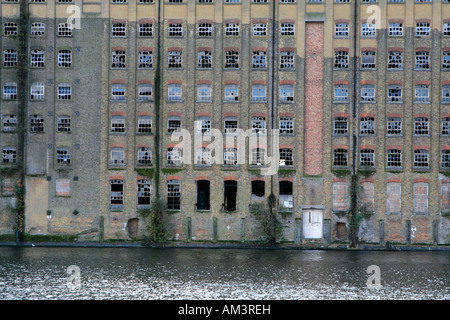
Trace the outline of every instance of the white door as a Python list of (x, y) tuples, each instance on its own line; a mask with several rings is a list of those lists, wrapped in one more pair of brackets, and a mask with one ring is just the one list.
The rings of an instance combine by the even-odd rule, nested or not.
[(303, 211), (303, 238), (308, 239), (321, 239), (323, 236), (323, 210), (318, 210), (308, 209)]

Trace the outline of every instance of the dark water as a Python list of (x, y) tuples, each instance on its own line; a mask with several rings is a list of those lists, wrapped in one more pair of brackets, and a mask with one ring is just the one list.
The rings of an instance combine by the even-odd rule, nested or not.
[[(450, 252), (369, 252), (273, 250), (205, 249), (154, 249), (132, 248), (53, 248), (31, 247), (22, 248), (0, 247), (0, 299), (65, 299), (249, 299), (445, 299), (450, 300)], [(367, 283), (369, 276), (366, 268), (372, 264), (380, 267), (382, 288), (369, 290)], [(78, 266), (80, 273), (79, 288), (68, 283), (67, 268), (72, 265)]]

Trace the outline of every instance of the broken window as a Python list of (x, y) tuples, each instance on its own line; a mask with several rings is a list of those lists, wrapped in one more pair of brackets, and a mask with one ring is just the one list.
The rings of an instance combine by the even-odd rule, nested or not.
[(210, 181), (206, 180), (201, 180), (197, 181), (197, 201), (196, 206), (198, 210), (210, 210)]
[(281, 51), (280, 54), (280, 69), (286, 70), (287, 69), (294, 69), (295, 65), (294, 64), (294, 58), (295, 60), (294, 52), (290, 51)]
[(255, 116), (257, 117), (252, 117), (251, 127), (252, 129), (252, 133), (260, 134), (264, 134), (266, 130), (266, 121), (265, 117), (261, 116)]
[(251, 150), (251, 165), (258, 165), (256, 166), (264, 165), (265, 163), (265, 149), (261, 148), (254, 148), (252, 149)]
[(415, 150), (414, 153), (414, 162), (413, 166), (419, 168), (425, 168), (429, 167), (429, 155), (428, 150), (421, 149), (419, 150)]
[(224, 129), (226, 134), (229, 134), (236, 133), (236, 132), (238, 128), (238, 122), (237, 118), (233, 117), (226, 117), (224, 121)]
[(347, 102), (348, 100), (348, 85), (340, 84), (334, 86), (334, 101), (337, 102)]
[(71, 67), (72, 65), (72, 54), (71, 50), (59, 50), (58, 55), (58, 67), (65, 67), (63, 68)]
[(337, 69), (347, 69), (349, 65), (349, 56), (347, 51), (335, 51), (334, 62), (334, 68)]
[(13, 49), (7, 49), (3, 51), (3, 66), (6, 67), (13, 67), (17, 66), (17, 50)]
[(266, 52), (264, 51), (253, 51), (252, 62), (252, 68), (261, 69), (266, 68), (267, 64), (266, 63), (267, 61), (266, 56)]
[(45, 91), (45, 87), (44, 83), (32, 83), (30, 87), (30, 100), (43, 100), (44, 98)]
[(339, 149), (335, 149), (333, 153), (334, 158), (333, 159), (333, 166), (346, 166), (348, 165), (347, 156), (347, 150), (345, 149), (337, 148)]
[(235, 23), (226, 23), (225, 26), (225, 36), (239, 36), (239, 24)]
[(181, 188), (180, 181), (178, 180), (168, 180), (167, 183), (167, 208), (173, 210), (177, 210), (181, 208)]
[(401, 150), (397, 149), (389, 149), (387, 152), (387, 167), (401, 167), (402, 165), (402, 159)]
[(224, 88), (224, 100), (227, 101), (239, 101), (239, 86), (234, 84), (226, 84)]
[(267, 24), (265, 23), (256, 23), (254, 24), (253, 25), (253, 36), (263, 36), (267, 35)]
[(146, 179), (139, 179), (137, 182), (137, 203), (138, 209), (149, 209), (150, 207), (151, 193), (151, 181)]
[(348, 124), (347, 117), (335, 117), (334, 120), (334, 134), (340, 135), (343, 134), (347, 134), (348, 132)]
[(402, 69), (403, 63), (402, 65), (403, 57), (403, 52), (397, 51), (390, 51), (388, 55), (388, 69), (394, 69), (392, 70), (398, 69)]
[(286, 148), (281, 148), (279, 151), (279, 165), (282, 166), (292, 166), (293, 164), (293, 153), (292, 149)]
[(17, 83), (13, 82), (6, 82), (3, 87), (3, 99), (8, 100), (13, 100), (17, 99)]
[(375, 52), (373, 51), (362, 51), (361, 54), (361, 68), (364, 69), (375, 69), (376, 64), (375, 59)]
[(170, 23), (168, 29), (168, 36), (171, 37), (182, 37), (183, 35), (183, 28), (181, 23)]
[(373, 167), (374, 167), (374, 150), (372, 149), (361, 149), (360, 152), (360, 166)]
[(375, 86), (373, 85), (362, 85), (361, 88), (361, 102), (374, 102), (375, 100)]
[(224, 151), (223, 156), (224, 154), (224, 164), (227, 165), (237, 165), (237, 148), (225, 148)]
[(14, 115), (4, 115), (3, 118), (3, 132), (13, 132), (16, 130), (17, 126), (17, 117)]
[(374, 118), (372, 117), (362, 117), (360, 123), (360, 134), (363, 135), (371, 135), (375, 134), (375, 129)]
[(292, 134), (294, 133), (293, 118), (291, 117), (280, 117), (279, 122), (279, 126), (280, 134)]
[(294, 23), (281, 23), (281, 27), (280, 32), (281, 32), (281, 36), (293, 36), (295, 33), (295, 27)]
[(208, 68), (212, 68), (212, 55), (211, 51), (207, 50), (202, 50), (204, 51), (198, 51), (198, 62), (197, 67), (203, 69)]
[(2, 154), (2, 161), (4, 164), (9, 163), (16, 163), (17, 157), (16, 147), (3, 147)]
[(211, 151), (210, 149), (205, 147), (202, 147), (197, 149), (196, 161), (196, 165), (211, 165)]
[(125, 117), (120, 115), (116, 115), (111, 117), (111, 133), (124, 133), (125, 131)]
[(414, 119), (414, 134), (417, 135), (428, 135), (429, 133), (429, 119), (425, 117), (418, 117)]
[(208, 37), (212, 36), (212, 24), (210, 23), (200, 23), (198, 27), (198, 36), (201, 37)]
[(138, 157), (137, 164), (140, 165), (151, 165), (152, 163), (151, 149), (148, 147), (139, 147), (138, 150)]
[(415, 68), (418, 69), (430, 69), (430, 56), (428, 51), (417, 51), (415, 55)]
[(57, 121), (57, 131), (60, 132), (70, 132), (71, 130), (71, 120), (70, 116), (58, 116)]
[(170, 116), (168, 119), (168, 133), (174, 133), (181, 132), (181, 118), (177, 116)]
[(64, 165), (70, 165), (71, 161), (71, 159), (70, 150), (67, 148), (57, 148), (56, 152), (57, 160), (57, 164)]
[(443, 118), (442, 119), (442, 127), (441, 134), (444, 135), (450, 135), (450, 117), (445, 117)]
[(167, 161), (168, 165), (177, 166), (181, 166), (182, 164), (182, 156), (181, 149), (179, 148), (172, 147), (167, 149)]
[(229, 211), (236, 211), (237, 209), (237, 181), (231, 180), (225, 180), (224, 183), (224, 202), (223, 204), (224, 210)]
[(140, 133), (151, 133), (152, 131), (152, 118), (149, 116), (139, 116), (138, 119), (138, 128), (137, 132)]
[(399, 85), (389, 85), (388, 88), (388, 95), (387, 102), (402, 102), (402, 87)]
[(390, 135), (397, 135), (401, 134), (402, 128), (402, 122), (400, 117), (389, 117), (387, 123), (387, 134)]
[(171, 69), (177, 69), (182, 67), (182, 52), (173, 50), (168, 52), (168, 68)]
[(346, 23), (339, 23), (335, 24), (335, 36), (338, 37), (348, 37), (349, 35), (349, 25)]
[(441, 153), (441, 168), (450, 168), (450, 150), (442, 150)]
[(4, 35), (6, 36), (17, 35), (18, 30), (16, 22), (5, 22), (4, 25)]
[(36, 115), (36, 114), (30, 116), (30, 132), (34, 133), (37, 132), (44, 132), (44, 118), (40, 115)]
[(388, 35), (393, 37), (398, 36), (403, 36), (403, 23), (391, 23), (389, 24)]
[(113, 23), (112, 26), (112, 36), (115, 37), (125, 37), (126, 35), (126, 24), (124, 23), (118, 22), (120, 23)]
[(153, 24), (149, 23), (141, 23), (139, 26), (139, 36), (142, 37), (152, 37), (153, 35)]
[(290, 181), (280, 181), (279, 184), (279, 211), (292, 211), (293, 209), (293, 183)]
[(63, 37), (71, 37), (72, 35), (72, 27), (67, 23), (62, 23), (58, 24), (58, 36)]
[(139, 68), (145, 69), (149, 69), (153, 67), (153, 62), (152, 51), (144, 50), (143, 51), (139, 51)]
[(238, 51), (230, 50), (225, 52), (225, 63), (224, 68), (229, 69), (235, 69), (239, 68), (239, 53)]
[(110, 209), (123, 209), (123, 205), (124, 195), (123, 190), (124, 192), (123, 185), (123, 180), (119, 179), (112, 179), (110, 182)]
[(124, 166), (125, 165), (124, 158), (125, 157), (124, 152), (124, 148), (120, 147), (112, 147), (110, 151), (110, 165)]
[(114, 50), (113, 52), (112, 50), (112, 55), (111, 57), (112, 61), (111, 68), (125, 68), (126, 66), (126, 52), (123, 50)]

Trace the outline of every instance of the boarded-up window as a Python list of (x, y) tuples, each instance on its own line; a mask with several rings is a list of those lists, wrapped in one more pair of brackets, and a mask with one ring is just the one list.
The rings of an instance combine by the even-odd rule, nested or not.
[(13, 196), (15, 191), (14, 179), (3, 179), (2, 184), (2, 195), (5, 196)]
[(68, 179), (57, 179), (56, 182), (56, 196), (69, 196), (70, 194), (70, 180)]
[(349, 199), (348, 198), (348, 184), (343, 182), (338, 182), (333, 184), (333, 210), (338, 211), (344, 211), (348, 210)]
[(450, 212), (450, 184), (449, 182), (445, 182), (441, 184), (441, 208), (442, 212)]
[(424, 213), (428, 212), (428, 183), (424, 183), (420, 182), (422, 183), (415, 183), (414, 186), (414, 212), (420, 213)]
[(347, 232), (346, 223), (341, 222), (337, 222), (336, 225), (336, 238), (341, 239), (343, 239), (347, 237)]
[(360, 196), (360, 210), (366, 212), (370, 212), (374, 211), (374, 183), (372, 182), (363, 182), (361, 183)]
[(386, 200), (386, 213), (400, 213), (401, 211), (401, 183), (393, 182), (389, 182), (391, 183), (387, 183)]

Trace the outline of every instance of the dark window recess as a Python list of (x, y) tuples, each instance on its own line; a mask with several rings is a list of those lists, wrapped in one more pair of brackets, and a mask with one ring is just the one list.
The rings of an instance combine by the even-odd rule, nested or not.
[(236, 211), (237, 207), (236, 199), (237, 197), (237, 181), (231, 181), (229, 180), (224, 182), (224, 202), (223, 206), (226, 211)]
[(210, 181), (206, 180), (200, 180), (198, 181), (197, 182), (197, 201), (196, 206), (198, 210), (209, 210), (210, 208)]

